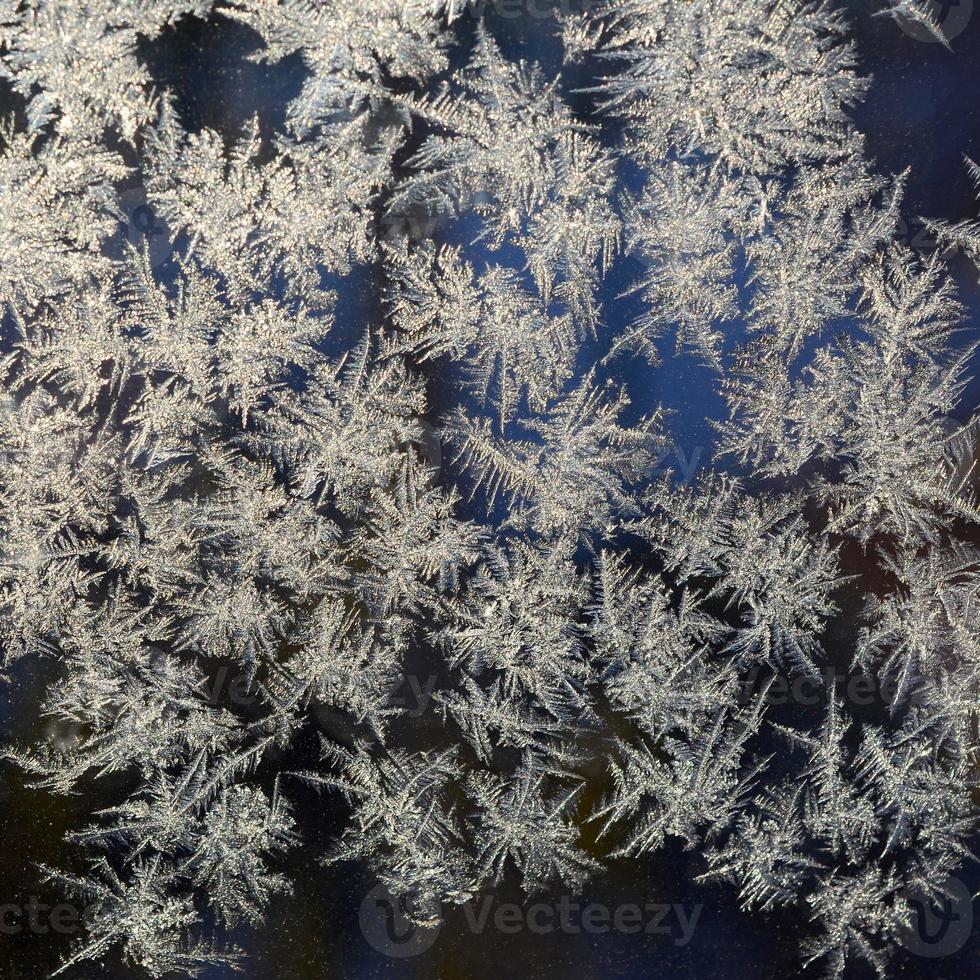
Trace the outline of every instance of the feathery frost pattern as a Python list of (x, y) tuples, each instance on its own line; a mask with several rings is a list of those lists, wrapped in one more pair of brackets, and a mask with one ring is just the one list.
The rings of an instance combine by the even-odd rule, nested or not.
[[(804, 962), (837, 978), (857, 959), (888, 975), (917, 890), (936, 897), (974, 847), (980, 660), (980, 512), (974, 496), (974, 425), (953, 427), (975, 348), (941, 248), (928, 258), (895, 239), (905, 176), (874, 173), (850, 114), (868, 87), (848, 21), (828, 4), (788, 0), (625, 0), (536, 23), (554, 56), (519, 60), (482, 5), (442, 0), (8, 0), (0, 10), (0, 69), (12, 108), (0, 131), (0, 679), (12, 688), (42, 666), (50, 682), (34, 712), (74, 734), (6, 743), (6, 773), (41, 794), (76, 794), (90, 816), (70, 832), (69, 866), (44, 868), (52, 884), (90, 905), (84, 931), (58, 971), (115, 956), (150, 978), (245, 963), (227, 931), (261, 926), (271, 902), (291, 894), (290, 858), (361, 863), (431, 927), (444, 909), (511, 881), (529, 894), (581, 887), (616, 862), (680, 847), (696, 853), (704, 888), (728, 887), (752, 913), (796, 912)], [(152, 51), (192, 23), (199, 32), (244, 31), (257, 66), (301, 74), (288, 106), (223, 129), (190, 124), (177, 94), (154, 77)], [(712, 463), (689, 480), (665, 467), (672, 417), (650, 394), (684, 356), (709, 369), (726, 406)], [(132, 187), (144, 194), (166, 254), (120, 236)], [(825, 668), (873, 677), (888, 697), (864, 710), (824, 684)], [(931, 230), (980, 266), (980, 224), (934, 221)], [(773, 709), (769, 685), (787, 677), (817, 692), (812, 704)], [(903, 0), (867, 10), (941, 30), (923, 4)], [(402, 695), (430, 670), (429, 711), (411, 709)], [(323, 813), (347, 821), (324, 848), (309, 831)]]

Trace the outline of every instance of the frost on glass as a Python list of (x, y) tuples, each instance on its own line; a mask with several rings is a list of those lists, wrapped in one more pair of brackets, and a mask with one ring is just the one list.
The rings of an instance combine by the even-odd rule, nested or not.
[[(314, 845), (300, 787), (348, 822), (317, 855), (325, 864), (359, 861), (427, 923), (507, 879), (530, 893), (580, 887), (610, 864), (677, 844), (698, 853), (704, 885), (728, 884), (748, 911), (796, 910), (805, 957), (836, 977), (856, 957), (885, 973), (917, 888), (935, 896), (971, 849), (980, 591), (972, 426), (953, 426), (973, 350), (942, 250), (927, 256), (894, 239), (905, 177), (876, 174), (849, 115), (868, 85), (846, 19), (827, 5), (775, 0), (630, 0), (541, 23), (555, 57), (521, 61), (475, 5), (451, 0), (96, 2), (3, 3), (0, 68), (14, 106), (0, 133), (0, 298), (4, 312), (0, 391), (0, 647), (6, 684), (42, 660), (54, 676), (34, 711), (75, 734), (6, 745), (6, 756), (37, 793), (81, 794), (90, 816), (70, 833), (70, 867), (45, 868), (53, 883), (92, 908), (65, 966), (118, 955), (156, 977), (240, 960), (225, 930), (261, 923), (270, 901), (291, 891), (282, 856)], [(176, 95), (156, 83), (144, 53), (191, 18), (207, 30), (248, 30), (254, 63), (298, 66), (302, 81), (281, 114), (221, 130), (187, 123)], [(670, 456), (672, 418), (651, 393), (686, 357), (710, 371), (725, 406), (710, 467), (680, 475)], [(821, 681), (826, 665), (875, 677), (890, 694), (879, 712), (860, 712)], [(134, 182), (159, 222), (164, 254), (119, 237)], [(772, 718), (769, 684), (804, 677), (819, 694), (813, 705)], [(940, 241), (980, 262), (978, 225), (932, 222)], [(434, 673), (426, 704), (405, 703), (422, 662)], [(882, 12), (936, 27), (922, 3), (900, 2)], [(312, 740), (320, 752), (296, 765), (295, 747)]]

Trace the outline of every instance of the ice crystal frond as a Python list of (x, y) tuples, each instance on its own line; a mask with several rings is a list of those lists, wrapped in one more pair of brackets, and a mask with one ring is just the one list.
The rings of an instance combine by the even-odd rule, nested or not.
[[(352, 121), (331, 129), (331, 145), (281, 143), (279, 154), (270, 159), (255, 126), (230, 148), (214, 131), (205, 130), (173, 144), (158, 138), (159, 150), (153, 155), (149, 196), (175, 238), (187, 243), (189, 254), (222, 271), (229, 289), (248, 290), (256, 273), (284, 276), (289, 289), (308, 295), (318, 288), (317, 266), (331, 272), (347, 272), (353, 262), (370, 260), (374, 253), (376, 231), (371, 204), (385, 182), (397, 140), (385, 132), (368, 135), (365, 121)], [(323, 182), (334, 189), (336, 207), (324, 207)]]
[(439, 633), (439, 640), (446, 646), (450, 664), (462, 666), (467, 675), (485, 684), (499, 684), (499, 696), (507, 707), (523, 705), (543, 711), (555, 719), (573, 723), (582, 709), (582, 685), (588, 673), (582, 634), (578, 622), (587, 589), (564, 547), (534, 547), (516, 542), (506, 550), (489, 550), (469, 588), (465, 607), (461, 601), (454, 606), (455, 622)]
[(394, 751), (385, 759), (373, 760), (361, 747), (350, 754), (325, 744), (325, 754), (339, 769), (337, 777), (315, 774), (300, 774), (313, 784), (342, 792), (353, 808), (353, 822), (327, 858), (328, 862), (367, 859), (394, 895), (411, 895), (415, 900), (413, 907), (421, 913), (441, 900), (465, 901), (475, 887), (463, 848), (459, 824), (452, 805), (451, 784), (459, 779), (460, 772), (453, 749), (434, 754), (411, 754)]
[(581, 696), (574, 689), (567, 705), (561, 702), (561, 692), (548, 692), (552, 707), (558, 709), (557, 716), (546, 712), (544, 708), (526, 706), (520, 697), (504, 694), (504, 683), (500, 677), (488, 683), (485, 671), (478, 681), (468, 674), (463, 677), (460, 690), (437, 694), (436, 700), (445, 718), (452, 717), (479, 759), (488, 764), (499, 749), (533, 750), (541, 754), (551, 752), (555, 743), (567, 733), (569, 723), (577, 717)]
[(827, 976), (840, 977), (852, 958), (864, 959), (882, 975), (886, 975), (891, 949), (910, 919), (909, 890), (941, 897), (951, 869), (964, 858), (964, 844), (974, 825), (964, 814), (962, 795), (966, 791), (962, 755), (943, 747), (937, 719), (911, 713), (901, 727), (889, 733), (870, 725), (863, 728), (856, 751), (848, 732), (852, 725), (831, 693), (824, 725), (814, 736), (782, 728), (791, 741), (805, 750), (811, 762), (798, 779), (754, 801), (711, 857), (708, 878), (722, 878), (738, 883), (744, 905), (750, 908), (807, 903), (817, 934), (805, 944), (809, 961), (821, 960)]
[(51, 124), (60, 137), (82, 145), (89, 141), (101, 141), (109, 132), (135, 145), (144, 127), (154, 121), (161, 106), (153, 76), (141, 59), (140, 42), (154, 42), (163, 30), (186, 17), (207, 18), (215, 0), (136, 0), (123, 4), (97, 0), (33, 0), (29, 3), (9, 4), (9, 12), (0, 15), (6, 50), (0, 60), (0, 74), (11, 80), (14, 90), (27, 100), (26, 112), (30, 131), (40, 131)]
[(543, 414), (522, 421), (528, 437), (520, 439), (496, 436), (489, 419), (472, 418), (457, 408), (447, 419), (443, 431), (474, 484), (474, 491), (486, 493), (491, 508), (499, 494), (510, 504), (509, 524), (530, 528), (543, 536), (584, 536), (607, 533), (636, 506), (630, 490), (656, 464), (656, 450), (662, 439), (658, 413), (631, 426), (620, 425), (619, 418), (629, 403), (624, 393), (596, 387), (590, 374), (574, 389), (555, 400)]
[(105, 278), (110, 269), (103, 252), (103, 242), (113, 234), (116, 226), (116, 208), (112, 184), (128, 173), (120, 155), (96, 145), (78, 145), (60, 140), (43, 141), (35, 135), (17, 132), (8, 124), (0, 134), (3, 144), (0, 154), (0, 202), (3, 208), (0, 232), (3, 260), (0, 270), (0, 301), (28, 315), (42, 299), (61, 293), (75, 284), (89, 284), (94, 277)]
[(468, 790), (478, 810), (476, 843), (480, 850), (477, 861), (494, 883), (499, 882), (509, 862), (513, 861), (521, 870), (524, 890), (529, 893), (539, 891), (557, 879), (578, 892), (588, 875), (599, 866), (576, 845), (575, 825), (570, 818), (579, 790), (575, 788), (550, 791), (546, 788), (548, 777), (528, 754), (512, 781), (475, 777), (469, 781)]
[(739, 663), (760, 659), (778, 667), (812, 673), (821, 655), (818, 636), (828, 618), (836, 611), (833, 596), (841, 581), (835, 548), (811, 534), (797, 512), (799, 499), (747, 496), (736, 483), (706, 484), (702, 490), (668, 490), (654, 497), (657, 509), (654, 515), (632, 523), (632, 527), (648, 538), (681, 583), (696, 583), (693, 595), (724, 597), (727, 609), (740, 620), (729, 635), (725, 650)]
[(713, 661), (712, 647), (725, 633), (725, 625), (704, 612), (685, 589), (677, 600), (659, 579), (645, 577), (639, 570), (628, 566), (623, 558), (606, 551), (600, 557), (590, 615), (589, 636), (602, 671), (603, 686), (610, 700), (632, 715), (652, 736), (672, 728), (693, 733), (722, 704), (732, 697), (737, 674)]
[(946, 555), (929, 554), (923, 558), (904, 552), (884, 563), (900, 583), (897, 591), (880, 600), (872, 598), (867, 611), (868, 624), (860, 636), (855, 653), (855, 663), (863, 667), (873, 666), (882, 677), (894, 679), (896, 687), (894, 703), (900, 704), (911, 694), (924, 695), (923, 687), (939, 689), (950, 676), (957, 676), (963, 664), (976, 665), (980, 654), (975, 640), (980, 558), (970, 547), (956, 546)]
[(937, 749), (930, 730), (935, 722), (931, 719), (920, 719), (914, 716), (899, 730), (891, 734), (870, 726), (863, 732), (861, 747), (855, 757), (854, 768), (859, 785), (867, 787), (875, 804), (876, 814), (887, 837), (884, 854), (903, 851), (912, 853), (914, 864), (910, 875), (934, 889), (942, 886), (944, 877), (966, 853), (965, 838), (972, 825), (970, 819), (962, 817), (966, 765), (962, 758)]
[(447, 247), (437, 251), (425, 249), (397, 257), (399, 285), (394, 298), (393, 315), (397, 327), (406, 334), (406, 346), (424, 360), (441, 356), (460, 362), (467, 383), (506, 420), (513, 416), (522, 398), (539, 411), (570, 377), (577, 347), (574, 325), (567, 314), (549, 312), (547, 303), (523, 284), (521, 276), (509, 268), (493, 265), (478, 274), (457, 249)]
[(318, 4), (305, 0), (223, 0), (218, 9), (224, 15), (248, 25), (260, 35), (265, 45), (252, 57), (275, 62), (299, 52), (309, 73), (299, 96), (289, 106), (290, 121), (297, 132), (304, 133), (350, 110), (358, 110), (384, 96), (385, 80), (391, 77), (423, 82), (446, 68), (449, 38), (442, 28), (440, 4), (424, 0), (360, 0), (356, 4), (338, 0)]
[[(936, 235), (939, 245), (951, 250), (962, 249), (976, 266), (980, 268), (980, 220), (965, 220), (954, 224), (932, 220), (926, 222), (927, 228)], [(974, 161), (967, 157), (966, 163), (980, 200), (980, 168)]]
[(941, 360), (948, 349), (951, 334), (962, 326), (963, 308), (956, 298), (955, 286), (936, 254), (926, 263), (917, 263), (910, 251), (893, 248), (865, 267), (861, 277), (863, 289), (863, 324), (879, 348), (881, 357), (887, 364), (894, 359), (930, 361)]
[(547, 304), (555, 297), (569, 310), (577, 324), (594, 332), (598, 316), (595, 294), (601, 276), (612, 261), (621, 238), (621, 222), (611, 203), (615, 187), (615, 161), (594, 139), (574, 129), (563, 134), (554, 149), (554, 184), (548, 199), (529, 217), (525, 234), (516, 237), (515, 242), (522, 250), (539, 291)]
[(645, 354), (654, 363), (660, 362), (654, 342), (667, 331), (676, 331), (675, 345), (678, 352), (689, 346), (710, 364), (721, 367), (720, 354), (723, 338), (718, 328), (740, 313), (734, 281), (736, 244), (734, 231), (745, 208), (744, 200), (730, 181), (700, 169), (674, 161), (663, 174), (652, 174), (626, 221), (626, 249), (643, 267), (636, 288), (644, 300), (645, 313), (616, 340), (612, 353), (626, 347)]
[(155, 110), (149, 74), (138, 60), (136, 46), (137, 34), (154, 35), (167, 19), (156, 16), (161, 5), (122, 5), (104, 0), (63, 2), (41, 0), (6, 15), (3, 29), (6, 45), (0, 61), (2, 74), (10, 79), (16, 91), (30, 101), (28, 109), (33, 129), (40, 129), (53, 118), (60, 136), (83, 143), (102, 139), (109, 125), (127, 140), (133, 141), (139, 129), (153, 119)]
[(417, 172), (398, 185), (390, 203), (393, 214), (421, 208), (432, 214), (474, 211), (481, 217), (480, 239), (496, 249), (507, 240), (521, 250), (545, 307), (557, 298), (582, 330), (594, 331), (598, 316), (595, 293), (600, 276), (612, 258), (620, 238), (620, 220), (613, 205), (616, 180), (615, 158), (599, 144), (586, 126), (575, 118), (561, 97), (557, 80), (545, 83), (538, 66), (508, 63), (482, 24), (478, 28), (476, 54), (457, 84), (443, 89), (435, 99), (408, 101), (408, 111), (436, 131), (428, 135), (410, 162)]
[(799, 2), (716, 0), (665, 2), (658, 0), (632, 0), (612, 7), (608, 49), (615, 69), (601, 83), (607, 109), (624, 118), (634, 136), (635, 152), (643, 159), (655, 160), (672, 149), (684, 154), (706, 154), (741, 172), (767, 175), (787, 164), (835, 159), (846, 148), (849, 125), (846, 109), (861, 96), (865, 84), (857, 77), (854, 46), (844, 40), (843, 21), (827, 5)]
[(738, 885), (741, 902), (747, 908), (764, 910), (776, 906), (792, 905), (807, 886), (814, 871), (822, 866), (820, 862), (805, 853), (806, 832), (802, 821), (801, 788), (787, 788), (771, 792), (759, 799), (752, 811), (741, 814), (731, 835), (723, 847), (709, 855), (710, 869), (703, 877), (708, 880), (725, 879)]
[(951, 459), (948, 438), (939, 423), (942, 413), (948, 413), (959, 397), (962, 360), (949, 364), (915, 363), (886, 351), (863, 344), (845, 350), (845, 378), (840, 378), (830, 357), (819, 381), (828, 397), (831, 384), (840, 393), (850, 391), (847, 402), (836, 410), (849, 412), (851, 420), (834, 449), (845, 464), (841, 483), (827, 486), (823, 493), (834, 509), (831, 527), (844, 530), (865, 542), (876, 532), (895, 535), (904, 542), (936, 541), (939, 530), (959, 518), (976, 520), (976, 506), (968, 481)]
[(835, 550), (824, 541), (814, 541), (798, 516), (787, 519), (792, 500), (783, 500), (749, 509), (723, 538), (722, 577), (709, 594), (730, 594), (729, 605), (736, 605), (742, 612), (742, 622), (727, 647), (738, 656), (756, 656), (773, 664), (811, 672), (821, 652), (816, 637), (829, 616), (836, 611), (831, 597), (840, 581)]
[(850, 958), (858, 957), (868, 962), (880, 978), (886, 976), (887, 943), (895, 941), (904, 919), (894, 900), (900, 884), (894, 878), (873, 865), (853, 874), (841, 873), (829, 876), (821, 882), (821, 887), (809, 899), (813, 919), (819, 924), (820, 935), (809, 943), (805, 949), (806, 963), (820, 962), (827, 977), (841, 977)]
[(410, 462), (406, 462), (392, 493), (378, 493), (371, 509), (364, 513), (363, 528), (353, 535), (347, 545), (353, 560), (368, 562), (360, 588), (372, 608), (389, 611), (397, 609), (411, 612), (433, 608), (437, 592), (453, 592), (458, 587), (461, 572), (476, 562), (484, 532), (478, 526), (455, 518), (456, 499), (428, 486)]
[(854, 310), (859, 326), (853, 335), (819, 346), (802, 371), (793, 368), (767, 340), (758, 341), (741, 351), (724, 385), (733, 417), (721, 426), (723, 450), (767, 474), (777, 476), (824, 472), (828, 479), (821, 492), (835, 512), (831, 526), (868, 541), (872, 527), (906, 541), (916, 538), (934, 541), (939, 530), (957, 519), (973, 520), (974, 504), (968, 471), (957, 462), (957, 448), (942, 429), (942, 418), (955, 409), (973, 346), (956, 344), (955, 335), (962, 327), (962, 311), (953, 293), (949, 278), (936, 257), (924, 262), (897, 247), (866, 257), (856, 274), (862, 290)]
[(872, 844), (876, 827), (872, 803), (850, 777), (851, 755), (844, 741), (851, 722), (831, 692), (824, 723), (811, 735), (779, 727), (793, 745), (799, 746), (807, 755), (809, 761), (803, 775), (805, 782), (804, 821), (808, 830), (818, 838), (826, 851), (833, 857), (855, 860), (864, 856)]
[(690, 734), (661, 734), (656, 745), (645, 742), (636, 745), (621, 743), (611, 765), (614, 788), (609, 800), (597, 811), (596, 817), (604, 818), (606, 830), (618, 822), (627, 823), (626, 841), (615, 853), (625, 855), (645, 853), (661, 846), (670, 838), (678, 838), (689, 847), (725, 827), (735, 816), (765, 763), (746, 759), (745, 746), (761, 722), (761, 704), (738, 713), (725, 708), (716, 712)]
[[(832, 706), (821, 740), (813, 742), (815, 796), (811, 797), (810, 826), (825, 839), (832, 854), (841, 846), (847, 854), (846, 863), (820, 875), (816, 889), (807, 898), (820, 932), (809, 945), (809, 959), (825, 959), (827, 976), (841, 976), (850, 957), (864, 958), (884, 977), (890, 958), (889, 949), (910, 919), (909, 890), (936, 897), (943, 895), (950, 870), (963, 859), (965, 839), (975, 825), (965, 807), (962, 763), (956, 756), (937, 751), (933, 730), (935, 719), (919, 720), (913, 715), (899, 730), (889, 734), (870, 726), (864, 730), (860, 747), (853, 755), (842, 749), (843, 730)], [(873, 846), (883, 855), (876, 861), (868, 861), (868, 849)], [(845, 774), (849, 774), (852, 788), (843, 791)]]
[(276, 892), (291, 890), (288, 881), (282, 874), (269, 872), (263, 859), (264, 853), (273, 853), (288, 840), (293, 825), (287, 808), (280, 797), (271, 804), (259, 790), (238, 786), (224, 791), (208, 812), (203, 822), (201, 840), (187, 862), (196, 882), (207, 890), (220, 914), (232, 925), (241, 917), (253, 921), (260, 921), (270, 896)]
[(878, 12), (878, 16), (889, 16), (900, 22), (904, 20), (921, 27), (947, 48), (950, 48), (949, 41), (943, 31), (942, 26), (929, 6), (924, 0), (885, 0), (885, 9)]
[[(551, 197), (563, 159), (555, 152), (562, 142), (578, 132), (587, 132), (583, 123), (576, 121), (557, 90), (557, 80), (546, 82), (539, 67), (522, 62), (515, 64), (504, 59), (494, 39), (481, 23), (473, 57), (459, 82), (460, 92), (444, 87), (436, 98), (406, 103), (413, 114), (441, 131), (428, 136), (410, 162), (416, 173), (401, 184), (392, 205), (416, 203), (432, 208), (479, 208), (485, 215), (492, 244), (498, 244), (508, 232), (521, 231), (521, 222)], [(568, 182), (568, 174), (558, 187)]]
[(767, 194), (760, 199), (760, 221), (768, 233), (760, 234), (749, 225), (746, 246), (752, 292), (748, 325), (751, 331), (764, 333), (767, 344), (787, 361), (794, 361), (809, 338), (820, 335), (834, 321), (851, 315), (854, 279), (870, 256), (891, 243), (897, 222), (902, 186), (901, 180), (886, 192), (882, 182), (872, 178), (861, 164), (849, 159), (840, 166), (827, 165), (802, 170), (789, 193), (770, 199)]
[(122, 879), (104, 858), (93, 866), (90, 877), (78, 878), (52, 873), (70, 892), (95, 905), (94, 924), (80, 947), (54, 975), (59, 975), (79, 961), (104, 958), (107, 953), (119, 944), (128, 963), (141, 966), (152, 977), (159, 978), (174, 970), (195, 977), (208, 966), (222, 963), (235, 965), (239, 957), (234, 953), (222, 953), (202, 940), (188, 941), (185, 936), (198, 915), (188, 899), (175, 892), (176, 868), (157, 855), (153, 859), (135, 862), (131, 880)]

